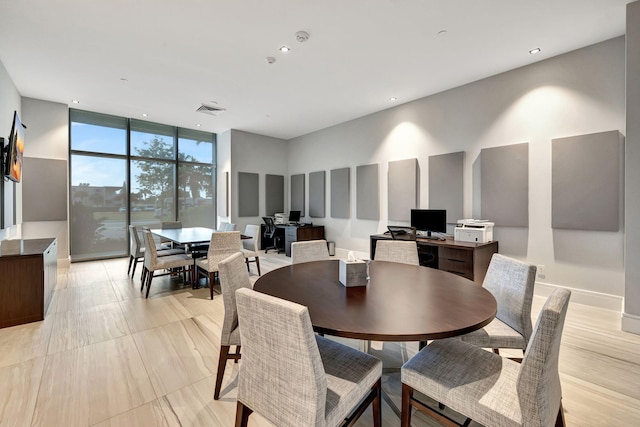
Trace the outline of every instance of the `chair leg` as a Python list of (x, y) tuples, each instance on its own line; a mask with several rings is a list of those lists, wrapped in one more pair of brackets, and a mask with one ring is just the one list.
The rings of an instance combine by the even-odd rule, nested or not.
[(154, 275), (154, 271), (149, 271), (148, 275), (148, 279), (146, 295), (145, 298), (148, 298), (150, 289), (150, 286)]
[(411, 400), (413, 393), (413, 388), (403, 383), (402, 386), (401, 416), (401, 427), (410, 427), (411, 419)]
[(219, 359), (218, 363), (217, 374), (214, 392), (214, 400), (218, 400), (219, 398), (220, 391), (225, 369), (228, 356), (230, 348), (230, 346), (221, 346), (220, 349)]
[(130, 255), (130, 259), (128, 269), (128, 275), (129, 275), (132, 265), (133, 259), (134, 261), (134, 256), (132, 255)]
[(259, 256), (256, 256), (255, 259), (256, 264), (258, 272), (258, 275), (261, 276), (260, 264), (259, 260)]
[(213, 272), (209, 272), (209, 277), (208, 277), (210, 292), (210, 297), (212, 301), (213, 299), (213, 294), (214, 278), (214, 274)]
[(499, 356), (500, 352), (499, 354), (499, 349), (495, 348), (493, 348), (493, 353), (498, 354)]
[(147, 268), (143, 266), (143, 268), (141, 276), (141, 286), (140, 291), (142, 292), (144, 289), (145, 284), (146, 280)]
[(135, 259), (134, 259), (132, 272), (131, 273), (131, 277), (134, 277), (137, 265), (138, 261), (139, 262), (137, 258)]
[(239, 355), (241, 354), (241, 346), (239, 345), (237, 346), (236, 347), (236, 355), (239, 356), (234, 359), (234, 363), (236, 363), (237, 364), (239, 359), (240, 359)]
[(379, 379), (376, 386), (376, 395), (372, 403), (374, 427), (381, 427), (382, 413), (382, 394), (381, 396), (382, 389), (381, 384), (381, 380)]
[(248, 258), (245, 258), (245, 262), (247, 269), (247, 270), (250, 274), (250, 267), (249, 262), (250, 262)]
[(253, 411), (238, 400), (237, 405), (236, 416), (235, 427), (246, 427), (248, 423), (249, 416)]

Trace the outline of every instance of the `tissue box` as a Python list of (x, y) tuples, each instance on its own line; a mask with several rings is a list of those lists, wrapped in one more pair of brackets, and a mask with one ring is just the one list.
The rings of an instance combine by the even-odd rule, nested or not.
[(22, 239), (16, 239), (10, 240), (2, 240), (0, 244), (0, 253), (3, 255), (17, 255), (21, 254), (22, 250), (23, 243)]
[(339, 277), (340, 283), (347, 287), (360, 286), (367, 286), (367, 262), (360, 260), (351, 261), (345, 260), (340, 260), (339, 269)]

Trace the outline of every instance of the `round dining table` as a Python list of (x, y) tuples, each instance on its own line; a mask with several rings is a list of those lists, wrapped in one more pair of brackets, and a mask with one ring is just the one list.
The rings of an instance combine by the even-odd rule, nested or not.
[(372, 261), (369, 266), (369, 279), (366, 286), (346, 287), (339, 282), (339, 260), (326, 260), (297, 264), (276, 269), (260, 277), (254, 285), (254, 290), (304, 305), (308, 308), (311, 322), (316, 332), (341, 337), (379, 341), (424, 341), (461, 335), (484, 327), (495, 317), (497, 307), (495, 298), (484, 288), (465, 278), (446, 272), (426, 267), (383, 261)]

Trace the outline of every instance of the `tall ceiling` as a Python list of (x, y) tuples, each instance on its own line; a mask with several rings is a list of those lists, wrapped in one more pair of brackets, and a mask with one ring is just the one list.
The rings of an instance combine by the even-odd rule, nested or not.
[[(235, 129), (288, 139), (608, 39), (625, 34), (625, 6), (630, 0), (191, 0), (0, 0), (0, 58), (22, 96), (68, 104), (75, 108), (136, 118), (217, 133)], [(195, 111), (203, 103), (227, 110), (216, 117)], [(295, 33), (302, 30), (311, 35), (306, 43), (297, 42)], [(283, 44), (291, 49), (287, 54), (278, 51)], [(528, 52), (536, 47), (542, 51), (534, 56)], [(273, 57), (276, 61), (270, 65), (264, 58)]]

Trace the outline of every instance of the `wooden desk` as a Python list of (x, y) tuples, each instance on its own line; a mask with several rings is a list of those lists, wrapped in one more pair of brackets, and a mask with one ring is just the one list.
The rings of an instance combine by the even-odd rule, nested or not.
[(0, 254), (0, 328), (43, 320), (49, 306), (57, 281), (57, 240), (53, 238), (45, 239), (31, 239), (22, 241), (23, 247), (21, 254), (17, 255), (6, 255)]
[[(494, 241), (486, 243), (476, 243), (456, 241), (450, 238), (444, 241), (416, 238), (420, 262), (422, 266), (438, 269), (459, 275), (482, 285), (489, 264), (493, 253), (498, 253), (498, 242)], [(375, 260), (375, 248), (378, 240), (392, 240), (391, 236), (387, 234), (370, 235), (370, 258)]]
[[(285, 255), (291, 257), (291, 243), (298, 241), (318, 240), (325, 239), (324, 226), (316, 226), (304, 225), (298, 226), (294, 225), (278, 224), (276, 232), (283, 232)], [(268, 247), (273, 245), (273, 240), (264, 237), (266, 227), (265, 224), (261, 224), (261, 237), (259, 250), (263, 250)]]
[(497, 307), (495, 298), (485, 289), (462, 277), (433, 269), (398, 263), (374, 261), (370, 265), (370, 280), (367, 286), (346, 288), (338, 280), (339, 260), (330, 260), (297, 264), (276, 269), (260, 277), (255, 283), (254, 290), (301, 304), (308, 307), (312, 324), (317, 332), (349, 338), (383, 341), (423, 341), (454, 336), (470, 332), (483, 327), (495, 317)]

